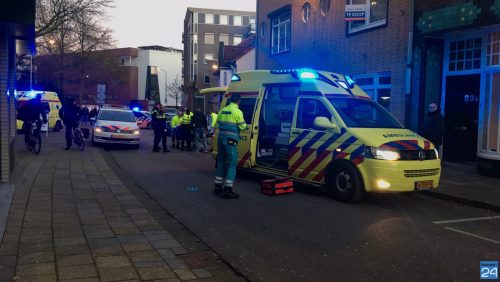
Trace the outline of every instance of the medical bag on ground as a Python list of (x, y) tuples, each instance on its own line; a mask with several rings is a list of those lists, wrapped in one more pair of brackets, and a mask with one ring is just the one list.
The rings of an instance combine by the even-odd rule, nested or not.
[(292, 193), (294, 192), (293, 181), (288, 178), (277, 178), (275, 179), (267, 180), (263, 180), (261, 183), (261, 192), (262, 194), (271, 195), (271, 196), (283, 194)]

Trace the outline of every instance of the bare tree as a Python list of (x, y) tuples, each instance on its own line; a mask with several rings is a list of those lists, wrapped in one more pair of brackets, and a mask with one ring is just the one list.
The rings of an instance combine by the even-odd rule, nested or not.
[(175, 100), (175, 105), (176, 107), (180, 106), (180, 103), (183, 97), (183, 93), (179, 78), (176, 75), (176, 77), (172, 83), (166, 88), (168, 89), (167, 93), (168, 97), (169, 97)]

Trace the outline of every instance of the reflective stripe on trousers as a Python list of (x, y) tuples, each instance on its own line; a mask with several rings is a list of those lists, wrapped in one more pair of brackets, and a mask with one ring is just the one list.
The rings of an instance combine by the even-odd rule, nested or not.
[(234, 181), (236, 176), (236, 172), (238, 160), (238, 150), (237, 146), (231, 145), (228, 144), (228, 137), (219, 135), (218, 140), (218, 146), (217, 163), (215, 183), (221, 183), (224, 176), (225, 178), (225, 186), (232, 187)]

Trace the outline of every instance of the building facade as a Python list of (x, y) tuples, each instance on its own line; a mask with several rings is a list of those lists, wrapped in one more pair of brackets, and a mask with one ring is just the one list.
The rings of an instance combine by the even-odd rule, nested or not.
[[(401, 122), (406, 123), (405, 110), (409, 70), (407, 66), (408, 58), (411, 5), (409, 0), (354, 0), (342, 1), (320, 0), (283, 0), (271, 1), (257, 0), (257, 19), (258, 23), (256, 65), (257, 69), (311, 68), (348, 74), (354, 77), (358, 83), (370, 96), (392, 112)], [(356, 4), (365, 6), (366, 19), (359, 21), (346, 21), (344, 17), (346, 4)]]
[(189, 8), (188, 7), (184, 22), (183, 42), (184, 46), (183, 63), (183, 71), (184, 91), (188, 96), (190, 100), (188, 104), (194, 106), (196, 100), (203, 104), (203, 97), (194, 100), (197, 90), (217, 85), (217, 81), (213, 74), (218, 68), (219, 42), (224, 42), (224, 45), (238, 45), (255, 30), (255, 12)]
[(26, 54), (33, 55), (36, 51), (34, 45), (34, 33), (35, 11), (36, 1), (4, 1), (0, 3), (0, 183), (10, 182), (11, 178), (11, 172), (15, 163), (14, 143), (16, 132), (15, 120), (16, 115), (14, 94), (16, 89), (16, 54)]
[(444, 0), (440, 1), (420, 0), (415, 2), (415, 20), (413, 58), (412, 99), (413, 110), (411, 114), (420, 125), (424, 119), (426, 107), (432, 100), (440, 103), (445, 120), (445, 126), (443, 142), (443, 160), (477, 163), (480, 172), (500, 175), (500, 8), (500, 0)]

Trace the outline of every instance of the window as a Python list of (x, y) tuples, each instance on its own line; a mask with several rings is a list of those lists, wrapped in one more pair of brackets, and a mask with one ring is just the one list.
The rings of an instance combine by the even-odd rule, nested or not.
[(449, 58), (448, 71), (460, 71), (476, 69), (481, 69), (481, 52), (482, 38), (476, 38), (474, 39), (470, 39), (450, 42), (449, 48), (450, 48), (449, 54)]
[(267, 31), (266, 22), (262, 21), (260, 27), (260, 32), (261, 38), (264, 38)]
[(332, 114), (321, 100), (312, 98), (306, 98), (300, 100), (298, 110), (297, 123), (296, 127), (303, 129), (314, 129), (314, 121), (316, 117), (325, 117), (332, 121)]
[(219, 34), (219, 42), (224, 42), (224, 45), (227, 45), (225, 46), (229, 45), (229, 35), (227, 34)]
[(382, 72), (384, 73), (379, 73), (364, 75), (354, 76), (357, 85), (361, 87), (372, 99), (376, 101), (388, 110), (390, 109), (391, 89), (391, 74), (388, 72)]
[(214, 44), (214, 34), (212, 33), (205, 33), (205, 44)]
[(233, 40), (233, 45), (235, 45), (235, 46), (241, 43), (242, 41), (242, 36), (240, 35), (234, 35)]
[(307, 2), (303, 5), (302, 10), (302, 19), (304, 23), (306, 23), (308, 22), (311, 15), (311, 4)]
[(336, 110), (344, 122), (348, 127), (363, 128), (402, 128), (402, 126), (386, 111), (379, 105), (373, 101), (368, 99), (354, 98), (350, 97), (346, 98), (342, 97), (333, 97), (328, 99)]
[(329, 12), (331, 5), (331, 0), (321, 0), (320, 3), (320, 10), (322, 15), (324, 16)]
[(198, 14), (198, 20), (197, 22), (202, 24), (205, 23), (205, 14), (203, 13), (195, 13), (195, 22), (196, 20), (196, 14)]
[(271, 51), (272, 54), (276, 54), (288, 51), (290, 50), (291, 36), (291, 24), (290, 19), (291, 15), (289, 10), (286, 12), (282, 13), (275, 16), (271, 18), (272, 28)]
[(205, 59), (204, 63), (207, 64), (207, 60), (214, 60), (214, 54), (210, 53), (206, 53), (204, 59)]
[(487, 54), (487, 65), (490, 66), (500, 66), (500, 31), (496, 31), (498, 32), (493, 32), (488, 35)]
[(240, 16), (234, 16), (233, 21), (233, 25), (237, 26), (241, 26), (242, 24), (242, 17)]
[(204, 75), (204, 83), (206, 84), (210, 84), (210, 77), (206, 72)]
[(228, 23), (228, 16), (226, 15), (220, 15), (219, 22), (222, 25), (227, 25)]
[(388, 0), (349, 0), (349, 4), (356, 5), (365, 5), (365, 15), (366, 19), (363, 21), (355, 21), (348, 23), (348, 33), (355, 33), (364, 30), (379, 26), (385, 25), (387, 22), (388, 4)]
[(205, 23), (208, 24), (214, 24), (214, 15), (212, 14), (205, 14)]

